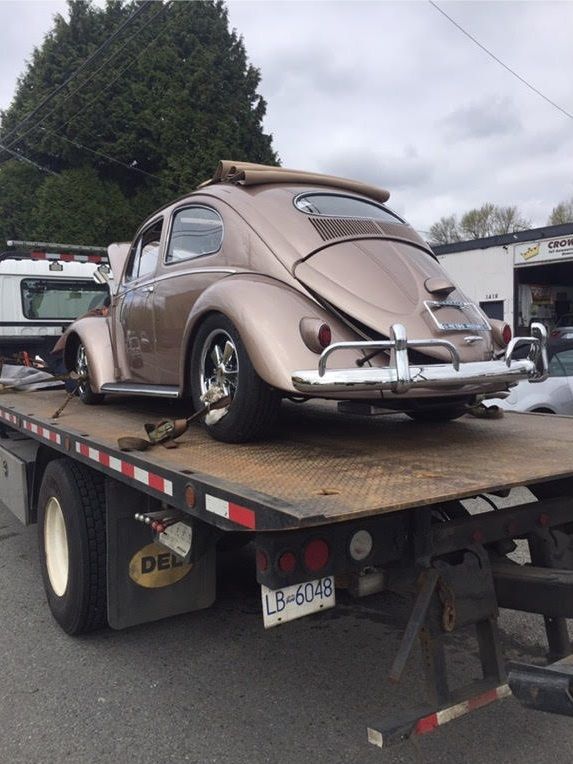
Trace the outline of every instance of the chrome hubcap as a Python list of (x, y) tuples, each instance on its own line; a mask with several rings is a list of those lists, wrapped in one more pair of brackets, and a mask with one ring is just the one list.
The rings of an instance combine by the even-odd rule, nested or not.
[(225, 394), (234, 397), (237, 389), (239, 374), (239, 364), (237, 350), (232, 338), (226, 331), (219, 329), (210, 333), (204, 342), (201, 355), (201, 376), (200, 380), (201, 394), (203, 394), (213, 386), (219, 386)]
[(63, 596), (67, 588), (69, 575), (69, 554), (66, 528), (61, 506), (57, 498), (51, 497), (48, 501), (45, 511), (44, 540), (44, 545), (46, 560), (46, 564), (49, 580), (54, 593), (59, 597)]
[[(87, 378), (88, 374), (88, 370), (87, 357), (85, 349), (83, 345), (80, 345), (78, 348), (76, 360), (76, 371), (78, 375), (83, 376)], [(83, 381), (78, 384), (78, 391), (80, 395), (84, 393), (87, 385), (87, 381)]]

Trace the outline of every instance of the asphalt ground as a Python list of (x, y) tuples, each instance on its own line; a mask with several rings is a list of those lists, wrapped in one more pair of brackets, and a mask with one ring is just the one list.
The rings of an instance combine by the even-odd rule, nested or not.
[[(380, 751), (366, 742), (366, 727), (386, 714), (424, 701), (419, 658), (413, 657), (402, 685), (392, 687), (385, 678), (398, 645), (405, 609), (403, 600), (386, 592), (356, 602), (341, 592), (336, 608), (265, 632), (263, 628), (251, 549), (220, 556), (217, 603), (210, 609), (119, 632), (107, 630), (79, 638), (67, 637), (53, 621), (44, 597), (36, 549), (36, 527), (24, 528), (10, 515), (0, 510), (0, 760), (1, 764), (79, 762), (198, 762), (312, 762), (316, 764), (386, 762), (439, 762), (443, 763), (503, 762), (569, 764), (573, 759), (573, 720), (525, 710), (511, 697), (459, 719), (422, 738)], [(540, 617), (501, 611), (500, 624), (506, 657), (543, 661), (543, 634)], [(477, 647), (470, 632), (453, 636), (448, 652), (452, 684), (461, 684), (478, 674)]]

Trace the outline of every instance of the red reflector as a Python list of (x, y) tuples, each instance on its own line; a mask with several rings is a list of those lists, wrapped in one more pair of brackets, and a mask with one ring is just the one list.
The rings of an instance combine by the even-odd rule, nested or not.
[(279, 558), (278, 562), (278, 566), (281, 572), (286, 573), (291, 573), (295, 570), (296, 566), (296, 559), (295, 555), (291, 552), (284, 552)]
[(551, 337), (556, 337), (560, 336), (560, 334), (559, 330), (552, 330), (550, 334)]
[(512, 332), (511, 327), (507, 324), (505, 324), (502, 331), (502, 338), (505, 345), (508, 345), (512, 338)]
[(324, 568), (329, 559), (329, 548), (327, 543), (321, 539), (315, 539), (308, 543), (304, 551), (304, 564), (307, 569), (314, 572)]
[(256, 563), (259, 570), (265, 572), (268, 568), (268, 563), (269, 563), (267, 555), (264, 551), (260, 550), (256, 550)]
[(331, 343), (332, 339), (332, 334), (330, 326), (325, 323), (320, 326), (318, 333), (318, 341), (321, 347), (324, 348), (328, 347)]

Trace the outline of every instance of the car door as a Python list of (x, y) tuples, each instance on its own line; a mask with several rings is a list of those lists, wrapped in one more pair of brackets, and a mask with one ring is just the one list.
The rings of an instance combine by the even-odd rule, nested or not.
[(155, 333), (153, 300), (155, 272), (160, 253), (163, 217), (160, 217), (144, 228), (132, 245), (117, 296), (114, 302), (115, 329), (116, 333), (115, 342), (119, 352), (122, 381), (130, 381), (138, 383), (158, 384), (160, 375), (155, 357)]
[(562, 383), (558, 397), (555, 401), (555, 411), (560, 414), (573, 415), (573, 348), (569, 348), (560, 351), (553, 355), (550, 365), (550, 372), (551, 376), (556, 376), (557, 365), (559, 369), (558, 374)]
[(204, 290), (216, 281), (235, 270), (228, 266), (223, 250), (223, 216), (210, 198), (192, 203), (187, 202), (182, 206), (175, 207), (172, 212), (162, 261), (158, 269), (153, 298), (155, 308), (156, 352), (157, 362), (160, 368), (161, 383), (167, 385), (178, 385), (180, 380), (180, 365), (183, 354), (181, 344), (189, 314), (195, 302)]

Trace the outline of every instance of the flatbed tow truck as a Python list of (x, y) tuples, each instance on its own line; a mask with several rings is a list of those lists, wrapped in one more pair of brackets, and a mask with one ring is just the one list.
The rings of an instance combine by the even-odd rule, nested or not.
[[(141, 436), (145, 423), (161, 414), (174, 415), (174, 404), (153, 400), (116, 398), (95, 410), (73, 399), (59, 418), (53, 418), (64, 394), (53, 391), (5, 392), (0, 396), (0, 503), (26, 524), (38, 522), (40, 560), (48, 601), (54, 617), (70, 635), (107, 625), (119, 629), (210, 606), (216, 598), (215, 564), (218, 548), (248, 542), (254, 544), (264, 623), (267, 628), (335, 605), (335, 589), (342, 586), (358, 597), (386, 589), (410, 598), (411, 609), (389, 679), (399, 681), (417, 644), (422, 651), (428, 701), (423, 705), (367, 724), (368, 742), (380, 747), (409, 738), (511, 694), (530, 708), (573, 716), (573, 665), (566, 618), (573, 617), (573, 428), (569, 418), (534, 414), (507, 414), (500, 421), (467, 417), (445, 424), (410, 423), (404, 415), (368, 416), (338, 413), (332, 404), (286, 404), (276, 440), (236, 447), (214, 441), (198, 426), (192, 426), (173, 449), (156, 446), (143, 452), (123, 452), (117, 447), (120, 436)], [(544, 615), (549, 651), (549, 665), (505, 664), (497, 628), (498, 607)], [(483, 677), (461, 688), (449, 687), (445, 646), (456, 631), (474, 626)], [(517, 486), (528, 486), (537, 501), (501, 509), (495, 499)], [(518, 564), (510, 556), (520, 538), (528, 543), (532, 564)], [(462, 500), (483, 495), (491, 511), (470, 515)]]

